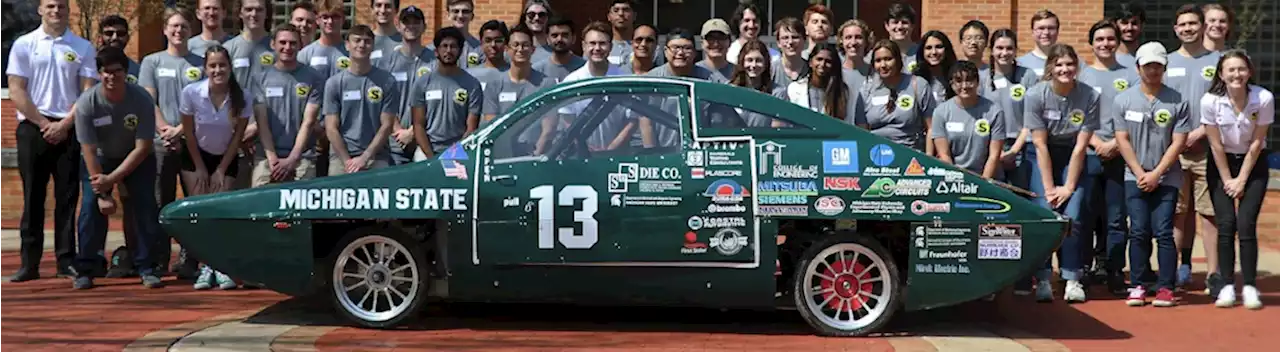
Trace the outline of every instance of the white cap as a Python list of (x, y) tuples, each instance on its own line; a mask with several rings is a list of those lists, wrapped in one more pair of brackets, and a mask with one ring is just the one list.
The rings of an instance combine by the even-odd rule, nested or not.
[(1152, 41), (1144, 44), (1139, 47), (1136, 53), (1137, 63), (1140, 66), (1154, 62), (1159, 63), (1163, 65), (1167, 65), (1167, 51), (1161, 42)]

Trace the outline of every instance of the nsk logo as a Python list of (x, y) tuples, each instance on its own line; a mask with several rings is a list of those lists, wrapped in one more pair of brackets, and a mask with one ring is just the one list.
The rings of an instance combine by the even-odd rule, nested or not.
[(823, 189), (828, 190), (843, 191), (847, 191), (851, 190), (856, 191), (861, 191), (862, 189), (859, 184), (860, 179), (857, 177), (836, 177), (828, 176), (823, 178)]

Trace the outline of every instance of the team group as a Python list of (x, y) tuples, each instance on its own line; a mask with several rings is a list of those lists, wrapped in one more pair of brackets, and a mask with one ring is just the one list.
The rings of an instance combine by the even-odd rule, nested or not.
[[(106, 16), (99, 23), (99, 48), (68, 30), (68, 0), (40, 0), (41, 27), (15, 41), (9, 62), (10, 97), (18, 111), (19, 165), (23, 179), (22, 266), (10, 281), (38, 279), (47, 182), (54, 180), (56, 258), (59, 276), (73, 276), (75, 289), (93, 288), (93, 278), (139, 276), (146, 287), (160, 287), (166, 271), (194, 281), (195, 289), (238, 287), (237, 282), (183, 252), (170, 270), (170, 239), (157, 226), (158, 210), (175, 199), (177, 186), (193, 195), (376, 169), (431, 158), (533, 93), (559, 83), (601, 76), (634, 75), (693, 78), (753, 89), (853, 124), (981, 175), (1032, 190), (1038, 202), (1075, 220), (1056, 257), (1066, 302), (1086, 301), (1086, 285), (1094, 281), (1132, 305), (1176, 306), (1176, 290), (1191, 285), (1191, 256), (1198, 218), (1209, 264), (1205, 288), (1221, 308), (1235, 306), (1238, 285), (1244, 307), (1262, 307), (1256, 287), (1257, 219), (1266, 189), (1265, 140), (1275, 112), (1273, 93), (1252, 83), (1253, 63), (1245, 52), (1227, 49), (1232, 11), (1219, 5), (1185, 5), (1177, 11), (1174, 29), (1182, 45), (1172, 53), (1159, 43), (1138, 40), (1147, 18), (1138, 4), (1126, 4), (1087, 30), (1094, 61), (1086, 64), (1074, 47), (1057, 43), (1061, 21), (1048, 9), (1030, 18), (1034, 47), (1020, 57), (1014, 28), (990, 29), (978, 20), (959, 28), (957, 46), (944, 31), (929, 31), (914, 43), (918, 15), (908, 4), (894, 3), (883, 25), (890, 38), (878, 39), (867, 22), (853, 18), (834, 28), (832, 10), (818, 4), (773, 24), (776, 46), (761, 42), (761, 9), (746, 2), (729, 19), (710, 18), (698, 32), (670, 29), (661, 48), (656, 27), (636, 23), (633, 1), (612, 0), (605, 20), (579, 25), (555, 14), (549, 2), (529, 0), (516, 27), (489, 20), (472, 36), (473, 0), (447, 0), (448, 25), (423, 44), (424, 11), (392, 0), (368, 0), (376, 24), (354, 25), (343, 35), (346, 14), (341, 6), (320, 8), (303, 1), (290, 8), (289, 22), (268, 30), (271, 0), (240, 0), (240, 9), (224, 9), (218, 0), (199, 0), (195, 15), (203, 29), (192, 37), (193, 16), (172, 7), (162, 15), (167, 48), (135, 62), (125, 55), (129, 25), (121, 16)], [(1015, 285), (1015, 293), (1054, 301), (1052, 259), (1035, 276)], [(108, 215), (123, 207), (127, 245), (113, 254), (109, 271), (104, 251)], [(611, 149), (632, 140), (654, 147), (651, 125), (621, 116)], [(238, 12), (244, 29), (232, 37), (220, 25), (227, 10)], [(755, 116), (740, 121), (752, 127), (786, 127), (784, 119)], [(1235, 280), (1237, 238), (1242, 285)], [(1154, 246), (1157, 268), (1149, 268)]]

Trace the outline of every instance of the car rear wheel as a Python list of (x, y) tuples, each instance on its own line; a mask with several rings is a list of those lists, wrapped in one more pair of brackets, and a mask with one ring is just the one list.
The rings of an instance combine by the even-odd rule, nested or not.
[(890, 320), (900, 305), (901, 298), (900, 275), (890, 253), (878, 242), (867, 236), (828, 236), (806, 250), (795, 272), (793, 292), (796, 307), (802, 316), (821, 336), (863, 336), (876, 331)]
[(395, 229), (381, 228), (357, 229), (345, 236), (339, 244), (340, 251), (335, 252), (331, 258), (330, 282), (332, 303), (343, 316), (365, 327), (380, 328), (393, 327), (415, 314), (427, 298), (427, 258), (411, 237)]

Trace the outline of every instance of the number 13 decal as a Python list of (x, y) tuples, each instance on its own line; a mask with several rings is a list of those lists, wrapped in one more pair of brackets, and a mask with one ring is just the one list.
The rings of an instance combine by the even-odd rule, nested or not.
[[(598, 242), (598, 223), (594, 217), (598, 206), (598, 195), (594, 187), (586, 185), (571, 185), (565, 187), (559, 192), (558, 205), (574, 207), (577, 200), (582, 200), (582, 210), (575, 210), (573, 214), (574, 222), (582, 223), (582, 234), (575, 233), (575, 226), (561, 227), (557, 229), (559, 243), (567, 249), (590, 249)], [(529, 198), (538, 200), (538, 248), (543, 249), (554, 249), (553, 229), (555, 225), (555, 206), (552, 199), (555, 195), (554, 186), (546, 185), (536, 187), (530, 190)]]

